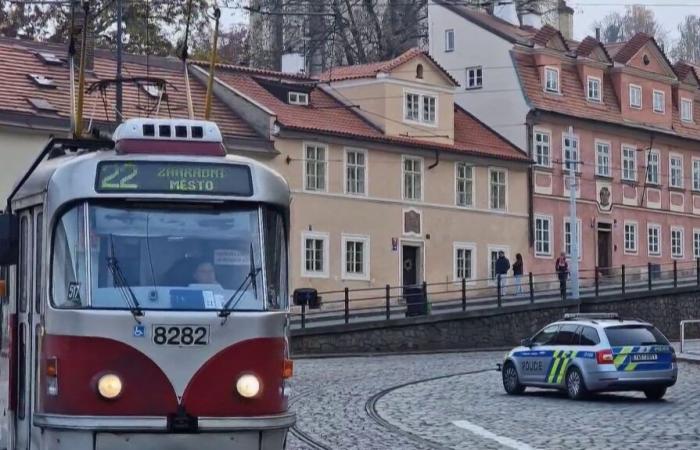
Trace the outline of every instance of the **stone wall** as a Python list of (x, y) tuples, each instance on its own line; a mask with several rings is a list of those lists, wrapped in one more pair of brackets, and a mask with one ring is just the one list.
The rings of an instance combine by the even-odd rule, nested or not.
[[(458, 349), (480, 349), (506, 347), (518, 344), (522, 338), (531, 336), (546, 324), (562, 318), (565, 312), (578, 312), (578, 305), (570, 301), (566, 304), (559, 302), (543, 305), (536, 304), (510, 307), (488, 311), (473, 311), (432, 316), (396, 319), (386, 322), (364, 323), (292, 330), (292, 354), (335, 354), (383, 352), (419, 351)], [(671, 340), (678, 340), (680, 332), (679, 324), (681, 320), (700, 318), (700, 290), (693, 288), (632, 294), (613, 298), (584, 299), (580, 312), (616, 312), (625, 318), (636, 318), (652, 322)]]

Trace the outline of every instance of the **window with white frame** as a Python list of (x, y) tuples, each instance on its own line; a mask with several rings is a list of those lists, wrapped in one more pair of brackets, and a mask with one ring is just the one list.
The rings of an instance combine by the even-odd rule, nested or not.
[(684, 253), (683, 244), (683, 229), (681, 228), (671, 227), (671, 253), (672, 258), (682, 258)]
[(302, 277), (328, 277), (328, 253), (329, 243), (327, 233), (309, 232), (303, 232), (302, 237), (303, 258), (302, 265)]
[(693, 159), (692, 162), (692, 172), (693, 186), (693, 190), (700, 191), (700, 159)]
[(455, 38), (455, 34), (453, 29), (446, 29), (445, 32), (445, 52), (450, 52), (454, 51)]
[(476, 246), (471, 244), (454, 243), (454, 280), (458, 281), (463, 279), (467, 280), (471, 280), (475, 278), (475, 260)]
[(417, 122), (429, 125), (436, 125), (437, 97), (432, 95), (419, 94), (407, 92), (405, 95), (405, 120), (410, 121)]
[(403, 198), (406, 200), (422, 200), (422, 159), (411, 157), (403, 157)]
[(610, 175), (610, 144), (606, 142), (596, 141), (596, 173), (597, 175), (609, 177)]
[(693, 99), (681, 98), (681, 117), (682, 121), (687, 122), (693, 122)]
[(547, 167), (551, 167), (551, 133), (543, 131), (534, 131), (535, 157), (535, 162), (538, 166)]
[(579, 162), (579, 141), (578, 136), (565, 134), (563, 137), (563, 155), (565, 163), (564, 168), (568, 171), (573, 166), (574, 170), (577, 171), (579, 170), (578, 160)]
[[(564, 218), (564, 250), (567, 256), (570, 257), (572, 253), (572, 247), (571, 249), (572, 239), (571, 241), (572, 231), (571, 222), (570, 218)], [(578, 258), (581, 259), (582, 255), (582, 224), (581, 219), (577, 219), (576, 224), (577, 222), (577, 238)]]
[(545, 67), (545, 91), (555, 93), (559, 93), (559, 69), (550, 67)]
[(636, 147), (626, 146), (623, 145), (621, 150), (622, 154), (622, 179), (629, 181), (636, 181)]
[(489, 175), (490, 181), (489, 185), (490, 189), (490, 209), (501, 210), (506, 210), (507, 173), (505, 169), (493, 169), (493, 168), (489, 170)]
[(628, 253), (637, 254), (637, 234), (638, 226), (636, 222), (624, 222), (624, 252)]
[(343, 270), (342, 275), (342, 279), (369, 279), (370, 244), (369, 237), (365, 236), (356, 236), (342, 235), (342, 266)]
[(630, 84), (629, 87), (630, 106), (634, 108), (640, 109), (642, 106), (642, 90), (641, 86), (634, 85)]
[(552, 218), (548, 216), (543, 216), (535, 215), (535, 252), (536, 256), (552, 256)]
[(483, 70), (482, 66), (476, 66), (474, 67), (468, 67), (466, 70), (466, 89), (475, 89), (482, 88), (483, 84)]
[(659, 113), (665, 113), (665, 94), (663, 91), (653, 90), (653, 111)]
[(670, 187), (679, 188), (683, 188), (683, 161), (682, 156), (678, 155), (671, 155), (669, 158), (669, 173), (670, 171), (669, 183)]
[(588, 76), (587, 79), (587, 96), (588, 100), (597, 101), (601, 101), (602, 96), (601, 92), (601, 88), (602, 82), (600, 78), (592, 77)]
[(694, 229), (693, 234), (693, 246), (694, 250), (693, 254), (696, 259), (700, 258), (700, 230)]
[(366, 174), (367, 164), (366, 157), (367, 153), (363, 150), (346, 149), (345, 155), (346, 175), (346, 194), (366, 195)]
[(305, 144), (305, 189), (309, 191), (325, 191), (326, 187), (326, 157), (327, 149), (324, 145), (314, 144)]
[(288, 103), (294, 105), (308, 105), (308, 95), (307, 93), (295, 92), (288, 92)]
[(456, 203), (458, 206), (469, 207), (473, 206), (473, 166), (467, 164), (459, 161), (456, 165)]
[(661, 228), (659, 225), (655, 225), (649, 224), (647, 228), (648, 244), (648, 254), (651, 256), (661, 256)]
[(660, 166), (660, 152), (656, 150), (652, 150), (647, 153), (647, 169), (646, 167), (647, 175), (647, 183), (652, 184), (660, 184), (659, 180)]

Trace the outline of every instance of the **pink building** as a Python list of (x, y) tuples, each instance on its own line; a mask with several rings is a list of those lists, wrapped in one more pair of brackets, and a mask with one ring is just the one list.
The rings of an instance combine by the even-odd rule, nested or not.
[[(462, 105), (532, 156), (530, 254), (527, 270), (537, 273), (553, 271), (558, 252), (570, 250), (569, 193), (565, 180), (569, 161), (580, 161), (577, 170), (577, 217), (579, 232), (581, 270), (615, 266), (643, 266), (629, 272), (645, 272), (647, 264), (671, 264), (674, 260), (691, 264), (700, 254), (700, 69), (681, 62), (673, 66), (653, 38), (640, 33), (627, 42), (605, 46), (590, 36), (578, 43), (552, 27), (519, 26), (470, 8), (443, 4), (432, 7), (431, 53), (457, 80), (464, 80)], [(463, 41), (465, 48), (461, 57), (463, 68), (455, 67), (460, 59), (451, 59)], [(450, 51), (443, 50), (441, 43), (444, 34), (454, 41)], [(469, 45), (460, 38), (480, 41), (479, 46)]]

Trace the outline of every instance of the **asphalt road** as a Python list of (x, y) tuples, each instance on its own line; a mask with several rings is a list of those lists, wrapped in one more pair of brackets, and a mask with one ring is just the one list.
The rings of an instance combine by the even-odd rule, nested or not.
[(560, 393), (530, 389), (522, 396), (507, 396), (503, 391), (500, 374), (493, 369), (503, 356), (503, 352), (483, 352), (326, 359), (305, 359), (295, 361), (295, 376), (292, 385), (293, 407), (299, 416), (296, 430), (289, 440), (289, 449), (514, 449), (518, 450), (611, 448), (618, 449), (700, 449), (700, 364), (680, 363), (679, 380), (661, 402), (649, 402), (641, 394), (633, 393), (598, 395), (587, 401), (573, 402)]

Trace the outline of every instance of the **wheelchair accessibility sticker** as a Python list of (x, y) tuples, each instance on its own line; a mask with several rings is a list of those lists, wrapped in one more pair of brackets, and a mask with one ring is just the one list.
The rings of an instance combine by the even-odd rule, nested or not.
[(133, 336), (136, 337), (145, 337), (145, 327), (142, 325), (135, 325), (133, 329)]

